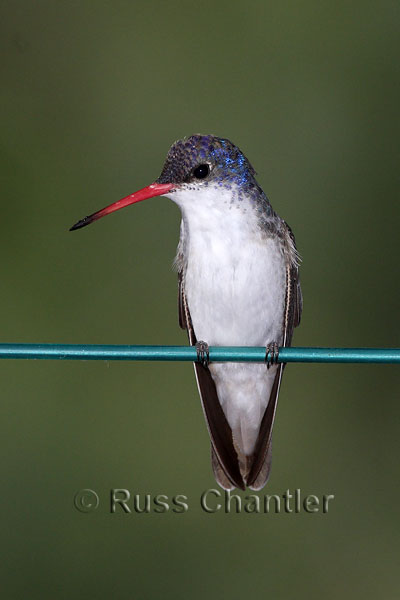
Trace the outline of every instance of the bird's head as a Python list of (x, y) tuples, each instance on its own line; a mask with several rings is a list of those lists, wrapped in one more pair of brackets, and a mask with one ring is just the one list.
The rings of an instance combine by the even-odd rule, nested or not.
[(209, 135), (201, 135), (197, 134), (175, 142), (170, 149), (160, 176), (154, 183), (132, 194), (77, 222), (70, 230), (82, 228), (100, 218), (127, 206), (155, 196), (165, 195), (178, 202), (190, 193), (210, 188), (243, 192), (254, 192), (261, 191), (255, 179), (255, 171), (243, 153), (229, 140)]

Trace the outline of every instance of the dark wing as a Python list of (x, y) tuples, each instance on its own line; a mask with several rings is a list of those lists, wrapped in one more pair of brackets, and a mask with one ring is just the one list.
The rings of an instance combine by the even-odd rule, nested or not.
[[(271, 437), (280, 385), (285, 364), (281, 363), (279, 364), (267, 407), (262, 420), (255, 450), (251, 469), (247, 479), (247, 485), (253, 489), (258, 490), (265, 486), (269, 476), (271, 457)], [(287, 275), (286, 296), (284, 316), (284, 327), (283, 346), (290, 346), (294, 328), (299, 325), (301, 317), (302, 307), (302, 296), (299, 277), (299, 270), (297, 261), (291, 260), (287, 267)], [(288, 231), (290, 242), (295, 251), (295, 242), (293, 234), (288, 226)]]
[[(233, 444), (232, 431), (228, 423), (219, 401), (214, 381), (208, 368), (199, 363), (194, 363), (195, 372), (203, 409), (211, 441), (212, 451), (212, 462), (214, 473), (221, 486), (229, 490), (235, 487), (246, 489), (239, 468), (238, 457)], [(197, 342), (184, 292), (183, 270), (178, 272), (178, 297), (179, 323), (182, 328), (187, 330), (190, 344), (194, 346)]]
[(295, 254), (288, 266), (287, 279), (287, 289), (285, 313), (284, 334), (284, 346), (290, 346), (293, 334), (294, 328), (300, 324), (303, 302), (300, 282), (298, 261), (300, 260), (296, 250), (295, 239), (293, 233), (288, 225), (286, 224), (288, 232), (288, 238), (290, 241), (290, 245)]
[(188, 329), (186, 322), (186, 316), (184, 307), (183, 284), (183, 271), (182, 269), (178, 271), (178, 308), (179, 324), (182, 329)]

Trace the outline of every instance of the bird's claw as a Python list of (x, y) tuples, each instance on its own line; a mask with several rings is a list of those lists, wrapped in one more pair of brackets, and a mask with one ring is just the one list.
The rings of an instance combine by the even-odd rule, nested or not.
[(267, 343), (266, 349), (265, 360), (268, 370), (271, 366), (272, 365), (277, 364), (279, 356), (279, 348), (278, 344), (274, 341), (268, 344)]
[(197, 362), (201, 363), (204, 367), (208, 367), (209, 361), (210, 363), (209, 354), (209, 344), (203, 341), (198, 341), (195, 345), (196, 350), (197, 354)]

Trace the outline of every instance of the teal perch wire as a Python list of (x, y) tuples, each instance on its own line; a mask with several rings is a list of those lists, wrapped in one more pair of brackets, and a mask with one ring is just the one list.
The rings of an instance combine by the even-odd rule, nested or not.
[[(36, 344), (0, 344), (0, 359), (44, 359), (79, 360), (103, 360), (148, 361), (186, 361), (193, 362), (197, 360), (196, 348), (189, 346), (162, 346), (128, 345)], [(329, 348), (292, 347), (279, 349), (278, 362), (321, 363), (400, 363), (400, 348)], [(210, 346), (210, 362), (265, 362), (265, 347), (214, 347)]]

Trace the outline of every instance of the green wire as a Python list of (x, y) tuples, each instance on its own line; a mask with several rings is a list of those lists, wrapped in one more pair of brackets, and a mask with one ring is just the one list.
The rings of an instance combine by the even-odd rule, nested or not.
[[(75, 344), (71, 345), (57, 344), (0, 344), (0, 359), (50, 359), (73, 360), (105, 360), (156, 361), (187, 361), (192, 362), (197, 360), (196, 348), (189, 346), (154, 346), (132, 345), (87, 345)], [(280, 348), (278, 362), (347, 363), (400, 363), (400, 348), (326, 348), (293, 347), (289, 348)], [(210, 362), (265, 362), (265, 347), (210, 347)]]

